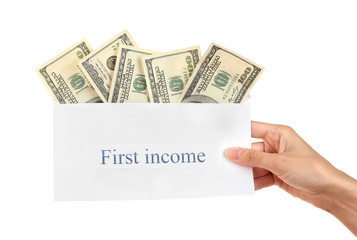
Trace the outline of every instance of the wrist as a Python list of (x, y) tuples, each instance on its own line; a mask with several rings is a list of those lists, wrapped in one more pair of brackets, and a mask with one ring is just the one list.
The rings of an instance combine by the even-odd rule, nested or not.
[(338, 219), (357, 236), (357, 225), (354, 223), (357, 218), (357, 181), (351, 177), (344, 173), (338, 170), (337, 178), (333, 178), (334, 182), (326, 193), (325, 202), (324, 206), (321, 208), (330, 213)]
[(338, 172), (331, 180), (331, 185), (327, 188), (325, 196), (326, 204), (321, 208), (333, 214), (338, 211), (342, 208), (349, 204), (350, 199), (354, 199), (357, 198), (357, 181), (343, 172), (336, 169)]

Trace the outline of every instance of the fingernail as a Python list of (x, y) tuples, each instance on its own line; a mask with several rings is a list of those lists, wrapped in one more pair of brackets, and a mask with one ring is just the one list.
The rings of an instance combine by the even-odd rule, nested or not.
[(240, 155), (242, 151), (241, 149), (237, 148), (228, 148), (227, 150), (226, 148), (225, 154), (229, 159), (234, 160), (238, 160)]

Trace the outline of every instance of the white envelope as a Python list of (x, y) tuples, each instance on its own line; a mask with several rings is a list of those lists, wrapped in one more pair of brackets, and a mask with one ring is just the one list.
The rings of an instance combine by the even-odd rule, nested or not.
[(249, 99), (243, 104), (124, 104), (107, 103), (99, 104), (54, 104), (54, 200), (100, 200), (145, 199), (200, 197), (241, 194), (252, 194), (254, 190), (252, 168), (238, 166), (224, 157), (224, 149), (235, 146), (250, 147), (250, 110)]

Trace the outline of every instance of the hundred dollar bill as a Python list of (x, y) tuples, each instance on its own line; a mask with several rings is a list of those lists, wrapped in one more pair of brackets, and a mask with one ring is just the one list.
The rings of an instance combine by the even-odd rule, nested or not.
[(216, 44), (212, 43), (208, 49), (199, 65), (195, 70), (189, 82), (186, 86), (182, 94), (178, 100), (178, 102), (218, 103), (240, 103), (244, 101), (250, 90), (264, 70), (264, 68), (237, 54)]
[(148, 93), (150, 98), (150, 102), (159, 103), (171, 103), (176, 102), (182, 91), (185, 85), (188, 81), (200, 59), (201, 55), (199, 46), (172, 51), (160, 54), (155, 54), (150, 56), (142, 57), (143, 65), (148, 88)]
[(144, 103), (149, 102), (147, 91), (147, 87), (144, 73), (142, 65), (141, 57), (155, 53), (154, 51), (146, 50), (135, 47), (121, 45), (118, 50), (118, 59), (117, 59), (109, 95), (109, 102), (116, 103), (135, 102), (140, 103)]
[(88, 56), (82, 60), (79, 64), (80, 68), (84, 74), (88, 79), (103, 102), (107, 102), (109, 97), (109, 92), (111, 81), (113, 74), (117, 57), (117, 51), (119, 46), (123, 45), (127, 45), (136, 46), (136, 44), (131, 36), (128, 31), (125, 30), (117, 35), (113, 38), (104, 44)]
[(77, 65), (79, 61), (89, 54), (92, 50), (87, 41), (83, 39), (38, 68), (37, 71), (44, 83), (47, 89), (55, 101), (62, 103), (85, 103), (102, 102), (99, 97), (85, 77), (83, 75)]

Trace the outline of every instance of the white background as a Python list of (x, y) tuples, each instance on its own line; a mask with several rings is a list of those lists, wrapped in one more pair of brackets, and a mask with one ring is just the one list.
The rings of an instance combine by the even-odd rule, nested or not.
[(203, 54), (211, 42), (215, 42), (236, 52), (265, 67), (265, 71), (251, 92), (252, 102), (252, 119), (256, 120), (290, 125), (312, 146), (338, 168), (357, 178), (356, 137), (357, 133), (356, 98), (357, 41), (356, 30), (357, 16), (354, 1), (196, 1), (177, 0), (173, 1), (67, 1), (2, 1), (0, 8), (1, 40), (1, 92), (0, 99), (1, 109), (0, 228), (0, 239), (263, 239), (354, 239), (353, 235), (339, 222), (327, 213), (289, 195), (276, 187), (259, 191), (253, 196), (244, 196), (173, 200), (95, 202), (53, 202), (53, 102), (35, 71), (37, 67), (85, 36), (94, 49), (124, 29), (128, 29), (140, 47), (160, 51), (170, 50), (199, 44)]

